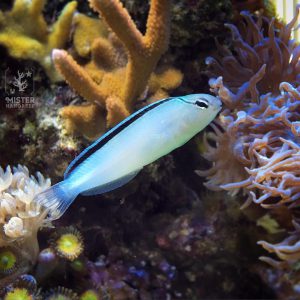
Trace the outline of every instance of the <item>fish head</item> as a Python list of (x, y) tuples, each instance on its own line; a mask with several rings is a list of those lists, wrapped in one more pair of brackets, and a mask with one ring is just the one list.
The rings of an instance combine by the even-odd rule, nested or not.
[(213, 96), (208, 94), (190, 94), (192, 95), (188, 95), (180, 97), (179, 99), (184, 102), (190, 104), (194, 106), (194, 109), (204, 112), (217, 114), (221, 109), (222, 108), (222, 104), (219, 98)]
[(179, 98), (183, 106), (181, 110), (181, 116), (185, 118), (185, 124), (189, 124), (191, 132), (199, 131), (206, 127), (210, 123), (213, 121), (221, 109), (222, 108), (222, 104), (219, 98), (213, 96), (208, 94), (193, 94), (189, 95), (186, 95)]

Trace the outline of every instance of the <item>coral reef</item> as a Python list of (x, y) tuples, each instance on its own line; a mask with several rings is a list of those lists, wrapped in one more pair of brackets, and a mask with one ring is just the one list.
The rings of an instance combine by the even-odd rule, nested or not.
[[(36, 236), (33, 240), (25, 235), (18, 238), (10, 238), (2, 231), (1, 236), (6, 243), (0, 248), (0, 299), (7, 299), (90, 299), (187, 299), (191, 300), (206, 299), (299, 299), (298, 275), (291, 284), (290, 278), (297, 272), (298, 228), (294, 220), (295, 230), (279, 245), (275, 244), (286, 237), (286, 230), (293, 231), (292, 214), (297, 218), (296, 208), (287, 208), (292, 202), (285, 204), (286, 198), (264, 199), (261, 204), (280, 206), (267, 211), (256, 205), (260, 219), (245, 217), (249, 210), (240, 211), (238, 202), (223, 193), (212, 193), (203, 188), (193, 170), (196, 163), (203, 167), (204, 160), (199, 156), (195, 141), (191, 141), (187, 145), (145, 168), (138, 177), (122, 189), (103, 195), (91, 197), (80, 197), (64, 217), (54, 223), (55, 227), (40, 230), (38, 236), (38, 252)], [(34, 107), (29, 109), (3, 109), (5, 102), (1, 102), (0, 139), (1, 165), (25, 164), (30, 170), (40, 170), (55, 183), (60, 180), (67, 165), (88, 143), (85, 138), (65, 135), (58, 113), (62, 107), (61, 115), (69, 113), (67, 105), (71, 104), (70, 118), (63, 116), (72, 129), (75, 125), (92, 139), (108, 125), (106, 105), (90, 105), (91, 101), (84, 102), (66, 83), (49, 86), (42, 73), (35, 74)], [(214, 54), (213, 39), (217, 35), (220, 44), (228, 34), (221, 25), (231, 16), (230, 1), (179, 1), (170, 8), (175, 12), (170, 28), (176, 28), (170, 38), (171, 49), (162, 58), (158, 68), (152, 70), (141, 94), (132, 99), (129, 109), (131, 111), (168, 94), (182, 78), (182, 74), (168, 66), (179, 67), (187, 78), (176, 92), (182, 94), (209, 90), (204, 76), (199, 80), (203, 55)], [(102, 79), (110, 83), (116, 81), (119, 90), (123, 90), (127, 68), (130, 60), (126, 43), (122, 43), (115, 31), (104, 19), (98, 18), (92, 13), (87, 0), (77, 0), (80, 13), (73, 16), (74, 31), (69, 53), (81, 68), (100, 88)], [(296, 111), (288, 110), (285, 116), (278, 117), (278, 128), (285, 121), (286, 130), (297, 130), (288, 122), (294, 122), (298, 108), (296, 101), (297, 80), (292, 79), (292, 86), (281, 85), (282, 95), (278, 89), (264, 102), (267, 106), (273, 97), (276, 101), (275, 113), (266, 113), (271, 122), (277, 118), (276, 111), (287, 105), (294, 106)], [(149, 1), (125, 0), (126, 7), (141, 34), (145, 32)], [(71, 0), (52, 0), (45, 4), (42, 17), (51, 25), (61, 10)], [(35, 67), (35, 62), (13, 59), (3, 50), (2, 69), (11, 68), (13, 77), (24, 65)], [(276, 266), (293, 268), (292, 274), (269, 267), (256, 260), (258, 256), (267, 254), (255, 241), (269, 241), (260, 243), (268, 250), (281, 258), (279, 263), (266, 257), (262, 259)], [(263, 18), (261, 28), (264, 38), (262, 42), (265, 57), (272, 59), (275, 48), (267, 50), (267, 25)], [(295, 191), (289, 180), (276, 165), (272, 164), (279, 179), (291, 192)], [(247, 111), (257, 101), (251, 101), (251, 95), (246, 92), (244, 107), (241, 100), (237, 110)], [(282, 146), (280, 139), (266, 153), (258, 152), (270, 159), (275, 148)], [(284, 46), (278, 37), (279, 32), (275, 30), (276, 40), (280, 49), (293, 49), (293, 43)], [(291, 143), (286, 149), (297, 159), (297, 148)], [(237, 163), (233, 168), (241, 166), (241, 171), (234, 174), (249, 176), (243, 165)], [(9, 1), (1, 1), (0, 6), (9, 15)], [(239, 86), (232, 88), (225, 82), (222, 86), (236, 95)], [(105, 51), (96, 51), (99, 39), (102, 49), (112, 49), (111, 56)], [(261, 121), (264, 107), (257, 107), (257, 119)], [(221, 133), (227, 132), (220, 124), (212, 125)], [(190, 66), (199, 61), (198, 73)], [(292, 68), (290, 74), (286, 73), (286, 81), (294, 77)], [(286, 167), (290, 156), (279, 162)], [(276, 184), (276, 178), (269, 172), (272, 184)], [(257, 199), (263, 191), (253, 190)], [(235, 112), (227, 107), (230, 116), (235, 117)], [(230, 152), (228, 158), (235, 162), (235, 156)], [(200, 57), (194, 62), (195, 56), (200, 50)], [(249, 123), (244, 129), (253, 130)], [(46, 3), (32, 0), (27, 3)], [(213, 136), (213, 132), (208, 132), (207, 137)], [(4, 222), (15, 216), (9, 215)], [(75, 116), (71, 110), (77, 108)], [(233, 56), (237, 55), (232, 46)], [(286, 216), (281, 212), (284, 207)], [(119, 96), (111, 92), (112, 97)]]
[(24, 0), (15, 0), (13, 7), (10, 11), (4, 12), (0, 11), (0, 45), (5, 46), (11, 56), (20, 59), (27, 59), (36, 61), (42, 66), (49, 77), (53, 81), (62, 80), (56, 71), (51, 61), (51, 53), (54, 48), (65, 48), (68, 41), (71, 29), (73, 15), (76, 8), (76, 2), (72, 1), (66, 5), (56, 23), (50, 29), (43, 16), (42, 11), (46, 0), (34, 0), (30, 1)]
[[(175, 167), (174, 159), (170, 155), (146, 168), (136, 182), (132, 182), (125, 190), (90, 199), (86, 198), (78, 199), (70, 211), (56, 224), (56, 228), (46, 228), (39, 233), (40, 252), (34, 266), (21, 274), (30, 272), (37, 282), (35, 288), (27, 288), (29, 296), (40, 289), (41, 300), (51, 296), (58, 296), (58, 292), (77, 293), (80, 300), (88, 290), (99, 298), (124, 299), (175, 299), (224, 298), (237, 298), (246, 294), (253, 298), (271, 298), (272, 292), (265, 286), (261, 286), (257, 277), (248, 270), (247, 266), (251, 261), (255, 261), (255, 239), (263, 239), (263, 236), (256, 236), (258, 231), (256, 225), (243, 220), (241, 212), (237, 203), (226, 198), (221, 194), (198, 197), (197, 182), (191, 188), (182, 181), (180, 173), (189, 181), (195, 176), (191, 168), (186, 172)], [(82, 237), (85, 251), (72, 261), (57, 252), (58, 241), (66, 233), (79, 232)], [(3, 293), (0, 289), (0, 297), (5, 297), (5, 293), (10, 293), (21, 286), (14, 285), (16, 278), (8, 277)], [(240, 238), (245, 237), (254, 242), (240, 243)], [(218, 288), (213, 290), (214, 278), (218, 278)], [(241, 260), (233, 259), (237, 252), (244, 254), (239, 256)], [(246, 278), (242, 282), (236, 278), (237, 274)], [(257, 283), (253, 290), (253, 281), (248, 280), (249, 276)], [(64, 224), (73, 224), (72, 228), (64, 228)], [(177, 157), (182, 157), (183, 151)]]
[[(213, 190), (228, 190), (232, 195), (236, 195), (239, 191), (248, 196), (244, 208), (254, 202), (264, 208), (275, 209), (282, 207), (289, 209), (296, 219), (300, 199), (299, 180), (299, 116), (300, 110), (299, 75), (299, 46), (289, 37), (299, 14), (299, 6), (293, 19), (288, 25), (274, 24), (274, 20), (268, 21), (259, 16), (255, 18), (244, 12), (245, 24), (240, 32), (234, 25), (228, 25), (232, 32), (232, 40), (233, 51), (219, 45), (219, 55), (216, 59), (209, 57), (207, 61), (210, 76), (223, 76), (210, 79), (209, 83), (212, 91), (220, 97), (225, 107), (218, 119), (212, 126), (213, 131), (207, 134), (204, 141), (206, 147), (205, 158), (213, 163), (212, 167), (205, 171), (198, 171), (199, 175), (207, 177), (206, 187)], [(273, 245), (265, 242), (258, 242), (269, 251), (276, 253), (278, 257), (286, 261), (293, 262), (299, 258), (297, 245), (299, 241), (297, 231), (281, 243)], [(261, 258), (275, 265), (280, 265), (271, 259)], [(288, 230), (292, 220), (288, 220), (285, 225)], [(268, 28), (267, 34), (263, 33), (262, 28)], [(294, 222), (297, 229), (300, 227)], [(243, 30), (247, 27), (248, 31)]]
[(148, 17), (146, 34), (142, 35), (138, 30), (127, 12), (118, 0), (110, 1), (103, 1), (91, 0), (90, 4), (101, 16), (111, 31), (110, 35), (100, 22), (81, 15), (77, 15), (75, 23), (74, 47), (78, 54), (85, 56), (89, 55), (91, 61), (82, 65), (77, 63), (65, 50), (53, 50), (53, 60), (57, 69), (69, 84), (73, 88), (89, 103), (79, 106), (69, 106), (61, 110), (61, 116), (67, 120), (67, 130), (80, 132), (92, 140), (105, 130), (105, 124), (109, 127), (114, 125), (132, 112), (137, 98), (150, 98), (156, 100), (167, 96), (167, 91), (177, 87), (182, 82), (182, 75), (180, 71), (170, 68), (163, 70), (159, 73), (153, 73), (159, 59), (167, 49), (169, 40), (170, 0), (160, 1), (152, 0)]

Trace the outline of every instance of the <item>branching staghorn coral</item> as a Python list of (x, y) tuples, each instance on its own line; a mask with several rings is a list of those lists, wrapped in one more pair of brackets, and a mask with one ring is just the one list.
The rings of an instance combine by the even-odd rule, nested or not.
[[(257, 22), (245, 12), (246, 23), (250, 29), (243, 39), (236, 27), (232, 25), (228, 26), (233, 32), (234, 51), (230, 51), (223, 47), (219, 46), (221, 56), (217, 59), (207, 58), (211, 74), (224, 76), (210, 79), (209, 83), (212, 91), (220, 97), (225, 107), (213, 127), (213, 132), (208, 133), (205, 138), (206, 151), (203, 156), (214, 164), (207, 171), (198, 171), (199, 175), (207, 177), (206, 186), (211, 189), (219, 190), (226, 189), (233, 195), (241, 191), (248, 196), (244, 208), (253, 202), (269, 209), (281, 207), (287, 207), (294, 212), (300, 201), (300, 90), (298, 73), (299, 67), (300, 48), (290, 38), (291, 31), (295, 23), (296, 17), (284, 27), (275, 28), (274, 21), (268, 22), (258, 17)], [(281, 259), (294, 262), (294, 258), (300, 258), (298, 245), (299, 235), (297, 231), (281, 243), (273, 245), (263, 241), (259, 242), (267, 250), (276, 254)], [(261, 258), (273, 265), (281, 265), (270, 258)], [(265, 37), (260, 29), (268, 25), (268, 33)], [(298, 6), (296, 16), (300, 13)]]
[[(158, 61), (167, 49), (169, 40), (170, 6), (170, 0), (152, 0), (147, 23), (147, 29), (144, 35), (138, 30), (126, 10), (118, 0), (90, 0), (90, 6), (99, 13), (107, 25), (110, 33), (103, 29), (103, 25), (96, 21), (80, 15), (76, 17), (75, 22), (74, 47), (78, 54), (85, 57), (90, 56), (90, 62), (80, 65), (65, 51), (56, 49), (53, 53), (53, 60), (57, 69), (62, 75), (71, 87), (75, 89), (88, 103), (78, 106), (71, 105), (62, 109), (61, 114), (63, 118), (67, 120), (67, 130), (80, 132), (90, 139), (97, 137), (104, 129), (105, 125), (109, 127), (115, 124), (130, 114), (134, 109), (134, 104), (138, 98), (151, 98), (156, 100), (167, 96), (167, 91), (175, 88), (181, 83), (182, 75), (178, 70), (170, 68), (161, 73), (153, 73)], [(94, 36), (97, 30), (90, 27), (95, 25), (99, 31), (98, 37)]]
[(76, 8), (76, 2), (72, 1), (66, 5), (57, 21), (50, 29), (45, 20), (42, 11), (45, 4), (46, 0), (15, 0), (12, 10), (7, 12), (0, 11), (0, 44), (7, 48), (9, 54), (13, 57), (20, 59), (28, 59), (36, 61), (42, 66), (49, 77), (53, 82), (61, 79), (53, 66), (51, 59), (51, 53), (54, 48), (64, 48), (69, 38), (72, 22), (73, 15)]
[(29, 175), (28, 169), (24, 166), (18, 165), (18, 167), (14, 167), (12, 171), (8, 166), (5, 171), (0, 167), (0, 224), (2, 233), (0, 237), (0, 247), (12, 246), (17, 247), (21, 247), (23, 252), (27, 252), (33, 262), (35, 260), (39, 250), (37, 239), (37, 231), (44, 223), (45, 214), (40, 212), (40, 208), (32, 205), (33, 198), (39, 193), (50, 187), (50, 179), (45, 179), (39, 171), (35, 177)]

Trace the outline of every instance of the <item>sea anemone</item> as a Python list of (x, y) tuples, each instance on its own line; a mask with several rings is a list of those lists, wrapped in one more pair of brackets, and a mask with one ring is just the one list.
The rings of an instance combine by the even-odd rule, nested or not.
[[(212, 77), (209, 82), (211, 89), (223, 102), (224, 108), (216, 122), (212, 126), (214, 131), (207, 134), (204, 141), (206, 148), (204, 155), (206, 159), (212, 162), (212, 166), (209, 170), (197, 172), (207, 178), (206, 187), (216, 190), (226, 189), (233, 195), (241, 191), (248, 196), (243, 208), (254, 202), (265, 208), (272, 209), (282, 208), (289, 209), (293, 218), (297, 221), (297, 213), (296, 209), (300, 203), (300, 145), (300, 79), (299, 75), (300, 67), (300, 47), (291, 37), (291, 32), (299, 14), (299, 5), (296, 10), (296, 15), (290, 23), (284, 26), (268, 20), (259, 16), (254, 17), (244, 12), (242, 14), (246, 22), (244, 26), (240, 31), (233, 25), (228, 25), (232, 32), (233, 37), (232, 50), (218, 44), (219, 55), (216, 59), (211, 57), (207, 59), (209, 73)], [(299, 258), (299, 228), (282, 242), (274, 245), (263, 241), (259, 242), (265, 249), (276, 254), (281, 260), (292, 262)], [(263, 260), (275, 265), (274, 260), (263, 258)]]
[[(255, 18), (244, 12), (243, 15), (250, 30), (242, 36), (235, 26), (228, 25), (233, 34), (233, 40), (234, 52), (219, 46), (221, 58), (216, 59), (208, 58), (209, 72), (215, 75), (220, 75), (224, 77), (211, 78), (209, 82), (213, 92), (218, 95), (223, 102), (225, 107), (215, 124), (211, 125), (215, 131), (206, 135), (205, 139), (206, 151), (203, 156), (214, 164), (209, 170), (197, 172), (208, 178), (207, 187), (216, 190), (225, 189), (234, 194), (241, 190), (249, 196), (247, 204), (253, 201), (265, 207), (271, 207), (297, 201), (300, 196), (300, 191), (297, 186), (298, 167), (299, 117), (299, 106), (300, 94), (298, 90), (300, 66), (298, 62), (300, 55), (299, 47), (293, 41), (289, 40), (292, 28), (295, 24), (296, 18), (283, 28), (276, 28), (273, 21), (265, 23), (263, 19), (259, 17), (255, 23)], [(266, 36), (262, 32), (263, 27), (269, 28)], [(297, 7), (297, 17), (300, 12)], [(286, 79), (290, 82), (281, 82)]]
[(258, 244), (262, 246), (266, 250), (270, 253), (273, 253), (277, 255), (277, 257), (281, 259), (281, 261), (278, 261), (272, 258), (264, 256), (260, 257), (260, 260), (264, 261), (277, 268), (284, 268), (290, 266), (298, 268), (296, 263), (300, 261), (300, 224), (293, 220), (293, 224), (295, 229), (289, 236), (279, 243), (273, 244), (269, 243), (265, 241), (259, 241)]
[[(266, 208), (287, 204), (295, 206), (300, 202), (300, 190), (298, 186), (298, 172), (300, 147), (298, 145), (299, 140), (297, 131), (299, 126), (300, 92), (288, 83), (281, 83), (280, 88), (281, 94), (275, 97), (270, 94), (262, 95), (257, 103), (253, 103), (248, 111), (237, 111), (236, 116), (223, 114), (214, 126), (215, 132), (208, 135), (205, 143), (208, 145), (211, 139), (218, 144), (216, 148), (208, 146), (209, 151), (203, 155), (208, 159), (214, 161), (214, 165), (210, 170), (197, 173), (208, 177), (207, 188), (231, 190), (231, 194), (235, 194), (241, 189), (249, 196), (247, 204), (254, 202)], [(222, 83), (218, 87), (219, 91), (225, 88)]]
[(54, 250), (59, 257), (64, 258), (71, 261), (75, 260), (83, 251), (84, 246), (83, 241), (82, 235), (81, 234), (77, 229), (72, 226), (68, 226), (70, 227), (61, 228), (57, 230), (54, 234), (51, 239), (51, 245)]
[(32, 201), (37, 194), (50, 187), (50, 179), (45, 179), (41, 173), (37, 172), (36, 177), (30, 175), (28, 169), (24, 166), (19, 165), (11, 170), (10, 166), (7, 167), (5, 171), (0, 167), (0, 229), (4, 234), (0, 236), (0, 246), (7, 246), (13, 242), (22, 243), (22, 249), (30, 254), (33, 260), (35, 259), (38, 253), (37, 232), (39, 228), (45, 224), (44, 220), (45, 214), (40, 211), (40, 208), (33, 205)]
[(230, 49), (217, 43), (218, 53), (217, 58), (209, 57), (205, 60), (208, 66), (208, 76), (215, 78), (221, 75), (226, 86), (235, 93), (239, 90), (238, 99), (231, 104), (225, 101), (224, 104), (231, 109), (240, 107), (250, 104), (245, 98), (248, 86), (252, 79), (259, 71), (264, 64), (265, 66), (265, 75), (257, 83), (257, 88), (260, 94), (264, 94), (270, 92), (278, 94), (278, 88), (280, 83), (286, 81), (294, 85), (299, 82), (299, 76), (300, 66), (298, 62), (300, 55), (299, 48), (295, 40), (291, 40), (291, 33), (297, 21), (300, 6), (297, 6), (295, 16), (289, 24), (283, 25), (275, 22), (274, 18), (270, 21), (261, 15), (253, 16), (248, 12), (245, 11), (241, 13), (245, 22), (240, 22), (239, 29), (232, 24), (225, 24), (231, 30), (232, 36), (232, 44)]

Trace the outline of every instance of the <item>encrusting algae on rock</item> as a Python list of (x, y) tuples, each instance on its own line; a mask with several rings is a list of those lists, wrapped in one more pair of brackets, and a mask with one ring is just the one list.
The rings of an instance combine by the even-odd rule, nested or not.
[(51, 53), (54, 48), (64, 48), (69, 38), (71, 30), (73, 15), (77, 5), (76, 1), (69, 2), (65, 7), (57, 21), (52, 25), (51, 30), (44, 19), (42, 11), (45, 4), (46, 0), (15, 0), (13, 7), (10, 11), (4, 12), (0, 11), (0, 45), (4, 46), (12, 57), (19, 59), (27, 59), (37, 61), (44, 69), (51, 81), (61, 80), (61, 78), (53, 66), (51, 59)]
[(53, 60), (56, 67), (71, 87), (75, 89), (88, 103), (76, 106), (72, 105), (65, 107), (61, 110), (61, 116), (66, 119), (67, 131), (75, 131), (80, 132), (88, 138), (93, 139), (99, 136), (106, 128), (114, 125), (134, 111), (135, 102), (139, 99), (157, 100), (168, 96), (168, 91), (178, 87), (182, 80), (182, 73), (174, 68), (168, 68), (159, 73), (153, 73), (159, 59), (168, 47), (170, 31), (170, 0), (152, 0), (147, 23), (147, 29), (144, 35), (139, 31), (127, 11), (118, 0), (90, 0), (91, 7), (97, 11), (108, 26), (108, 28), (100, 21), (78, 14), (75, 19), (74, 48), (78, 55), (91, 60), (85, 64), (78, 64), (73, 57), (63, 50), (53, 50)]

